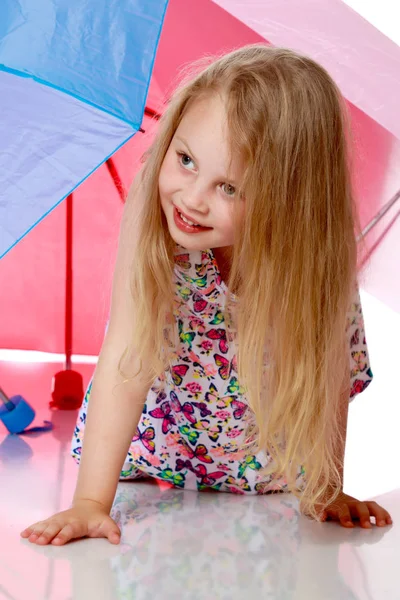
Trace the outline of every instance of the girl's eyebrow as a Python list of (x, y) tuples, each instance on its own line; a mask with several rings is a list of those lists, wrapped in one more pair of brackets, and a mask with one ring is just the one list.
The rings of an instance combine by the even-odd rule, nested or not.
[(181, 141), (187, 148), (192, 158), (194, 158), (197, 163), (197, 160), (194, 154), (191, 150), (187, 142), (187, 141), (182, 138), (177, 136), (176, 139), (177, 140)]
[[(175, 139), (183, 143), (187, 148), (191, 157), (197, 162), (197, 160), (194, 154), (191, 150), (186, 140), (178, 136), (177, 135)], [(225, 175), (222, 175), (221, 178), (222, 180), (223, 178), (226, 183), (228, 183), (232, 185), (237, 185), (237, 183), (232, 179)]]

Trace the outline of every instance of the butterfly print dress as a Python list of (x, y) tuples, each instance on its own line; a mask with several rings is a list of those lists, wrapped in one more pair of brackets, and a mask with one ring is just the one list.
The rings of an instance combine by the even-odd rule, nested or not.
[[(141, 417), (120, 475), (120, 479), (132, 479), (149, 476), (172, 483), (176, 487), (197, 490), (208, 488), (242, 494), (255, 494), (276, 490), (287, 491), (285, 479), (278, 480), (272, 476), (260, 477), (259, 469), (272, 459), (264, 451), (246, 456), (241, 448), (244, 441), (245, 422), (252, 414), (237, 376), (235, 335), (225, 327), (223, 312), (228, 291), (222, 279), (212, 250), (189, 251), (177, 244), (175, 252), (174, 280), (178, 305), (174, 314), (179, 331), (180, 345), (170, 369), (155, 379), (148, 393)], [(369, 363), (360, 298), (358, 290), (348, 318), (349, 359), (351, 367), (351, 386), (350, 401), (368, 386), (373, 377)], [(79, 464), (87, 409), (92, 385), (90, 381), (78, 418), (72, 441), (71, 454)], [(304, 471), (299, 464), (298, 485), (304, 484)]]

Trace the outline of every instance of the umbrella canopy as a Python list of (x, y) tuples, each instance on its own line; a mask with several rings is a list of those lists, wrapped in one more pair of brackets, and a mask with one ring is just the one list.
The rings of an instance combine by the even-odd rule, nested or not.
[(35, 7), (30, 0), (5, 0), (0, 9), (0, 89), (0, 110), (3, 121), (2, 135), (0, 139), (0, 257), (109, 156), (138, 131), (141, 121), (157, 44), (167, 3), (163, 0), (141, 1), (129, 0), (122, 3), (117, 0), (45, 0)]
[[(147, 101), (149, 107), (160, 111), (162, 100), (178, 80), (180, 67), (202, 55), (228, 51), (244, 44), (265, 41), (281, 46), (291, 47), (310, 55), (326, 67), (340, 86), (348, 101), (357, 142), (356, 171), (355, 176), (362, 223), (366, 225), (379, 209), (400, 186), (400, 163), (394, 159), (400, 155), (400, 134), (394, 121), (391, 107), (398, 90), (392, 65), (400, 64), (400, 49), (372, 26), (340, 2), (325, 0), (325, 10), (317, 10), (316, 2), (292, 1), (247, 2), (245, 11), (239, 10), (242, 3), (231, 0), (199, 0), (190, 4), (182, 0), (170, 0), (164, 20)], [(65, 225), (65, 207), (63, 202), (0, 261), (0, 277), (8, 292), (0, 296), (0, 347), (63, 352), (64, 271), (65, 253), (63, 233)], [(100, 349), (108, 313), (112, 271), (115, 257), (122, 204), (109, 172), (105, 168), (96, 170), (74, 193), (74, 328), (73, 347), (76, 354), (97, 355)], [(141, 124), (146, 134), (136, 134), (112, 156), (126, 189), (137, 169), (139, 158), (151, 138), (147, 131), (155, 128), (149, 118), (145, 117)], [(379, 75), (382, 71), (382, 63), (377, 60), (380, 55), (387, 57), (386, 76), (391, 91), (386, 96), (373, 92), (374, 84), (371, 69)], [(375, 63), (369, 56), (366, 67), (356, 58), (364, 50), (361, 44), (374, 47)], [(123, 125), (132, 127), (133, 119), (129, 118)], [(371, 232), (371, 244), (379, 234)], [(103, 151), (103, 162), (111, 152)], [(357, 32), (357, 37), (351, 38), (351, 31)], [(116, 107), (112, 116), (116, 120)]]

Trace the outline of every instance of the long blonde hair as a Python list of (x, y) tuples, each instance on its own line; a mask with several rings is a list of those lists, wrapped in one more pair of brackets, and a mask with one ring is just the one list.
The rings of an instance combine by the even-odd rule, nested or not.
[[(193, 63), (169, 101), (160, 121), (155, 139), (145, 155), (142, 176), (146, 199), (132, 272), (131, 287), (138, 323), (132, 334), (132, 347), (124, 353), (119, 366), (134, 350), (146, 367), (150, 383), (169, 367), (179, 340), (173, 319), (174, 307), (173, 271), (175, 242), (171, 238), (159, 199), (158, 182), (160, 168), (174, 134), (190, 103), (208, 94), (223, 93), (226, 103), (230, 148), (244, 158), (245, 172), (240, 191), (246, 199), (246, 218), (235, 220), (235, 238), (228, 288), (235, 293), (238, 300), (234, 310), (227, 295), (226, 316), (236, 330), (238, 374), (254, 418), (247, 431), (247, 451), (267, 450), (273, 459), (263, 472), (285, 477), (290, 491), (300, 498), (304, 511), (318, 520), (317, 503), (323, 507), (335, 499), (341, 484), (336, 458), (342, 441), (339, 420), (343, 393), (349, 392), (349, 351), (346, 333), (347, 316), (357, 284), (357, 234), (361, 231), (352, 186), (351, 126), (345, 102), (337, 86), (324, 68), (312, 60), (289, 49), (257, 44), (243, 47), (211, 61), (209, 57)], [(297, 482), (299, 464), (305, 471), (305, 483), (300, 490)], [(266, 348), (269, 361), (265, 370)]]

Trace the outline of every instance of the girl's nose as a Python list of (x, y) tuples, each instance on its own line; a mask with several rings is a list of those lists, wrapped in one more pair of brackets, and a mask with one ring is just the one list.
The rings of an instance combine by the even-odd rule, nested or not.
[(208, 211), (209, 200), (207, 191), (203, 185), (199, 184), (194, 184), (187, 188), (184, 193), (182, 199), (184, 205), (189, 212), (201, 213), (202, 215), (206, 215)]

